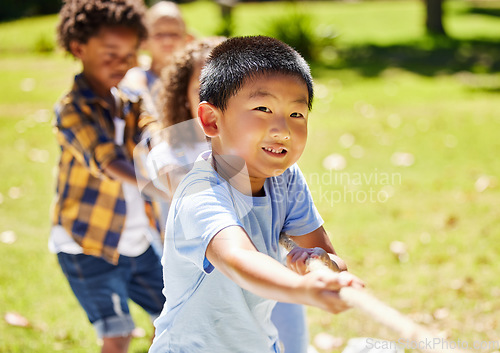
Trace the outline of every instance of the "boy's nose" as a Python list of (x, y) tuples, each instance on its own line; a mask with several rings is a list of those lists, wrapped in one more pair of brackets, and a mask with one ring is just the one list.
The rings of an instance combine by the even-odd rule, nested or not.
[(127, 70), (130, 68), (135, 66), (137, 59), (136, 61), (136, 56), (131, 56), (128, 55), (118, 58), (117, 62), (117, 66), (126, 68)]
[(273, 138), (287, 140), (290, 138), (290, 132), (289, 127), (287, 121), (285, 117), (276, 117), (273, 121), (271, 126), (270, 133)]

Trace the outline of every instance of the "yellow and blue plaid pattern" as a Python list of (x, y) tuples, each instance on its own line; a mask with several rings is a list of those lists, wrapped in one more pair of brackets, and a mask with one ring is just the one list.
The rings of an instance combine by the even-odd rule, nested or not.
[[(124, 145), (120, 146), (115, 143), (115, 129), (109, 103), (94, 94), (81, 74), (76, 76), (72, 90), (57, 103), (55, 109), (56, 116), (55, 125), (56, 136), (61, 149), (61, 153), (53, 213), (53, 224), (61, 224), (82, 248), (84, 253), (103, 258), (112, 263), (117, 263), (119, 255), (117, 251), (117, 247), (125, 220), (126, 206), (121, 183), (106, 176), (103, 171), (109, 163), (117, 159), (124, 159), (132, 161), (133, 151), (145, 126), (152, 121), (151, 115), (145, 114), (140, 98), (129, 96), (119, 90), (120, 104), (117, 104), (115, 117), (125, 120)], [(151, 204), (147, 202), (146, 209), (152, 226), (157, 227), (153, 214)]]

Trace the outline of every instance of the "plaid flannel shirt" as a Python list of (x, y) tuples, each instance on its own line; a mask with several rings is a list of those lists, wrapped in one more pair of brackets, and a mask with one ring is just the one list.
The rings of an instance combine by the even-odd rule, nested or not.
[[(92, 91), (82, 74), (76, 76), (72, 90), (57, 103), (55, 109), (56, 116), (55, 125), (56, 136), (61, 150), (55, 200), (53, 210), (53, 224), (62, 225), (66, 230), (83, 249), (85, 254), (101, 257), (112, 263), (117, 263), (119, 256), (117, 249), (126, 214), (126, 205), (121, 183), (106, 176), (102, 171), (113, 161), (119, 159), (132, 161), (133, 151), (145, 126), (154, 120), (142, 109), (142, 101), (138, 97), (126, 96), (124, 92), (118, 91), (120, 102), (116, 108), (116, 117), (124, 120), (125, 128), (122, 147), (115, 143), (115, 128), (109, 104)], [(159, 228), (150, 202), (146, 202), (146, 210), (152, 227)]]

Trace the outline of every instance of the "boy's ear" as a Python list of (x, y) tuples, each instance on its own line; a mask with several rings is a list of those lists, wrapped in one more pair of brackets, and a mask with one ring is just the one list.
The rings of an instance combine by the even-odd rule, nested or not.
[(71, 40), (69, 44), (71, 53), (73, 56), (79, 59), (81, 59), (83, 51), (83, 44), (80, 42), (75, 40)]
[(212, 138), (217, 137), (219, 133), (218, 124), (217, 126), (219, 115), (220, 117), (220, 112), (218, 108), (211, 104), (205, 101), (204, 101), (199, 104), (198, 109), (198, 117), (202, 128), (206, 136)]

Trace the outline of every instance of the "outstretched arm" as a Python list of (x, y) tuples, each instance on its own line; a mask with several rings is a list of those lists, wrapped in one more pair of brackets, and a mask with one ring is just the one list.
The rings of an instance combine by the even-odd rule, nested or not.
[(265, 254), (258, 252), (246, 233), (241, 227), (231, 226), (220, 231), (209, 243), (206, 253), (207, 259), (220, 271), (241, 287), (263, 297), (284, 302), (289, 302), (316, 306), (328, 311), (335, 313), (345, 310), (349, 307), (339, 298), (338, 291), (341, 287), (355, 285), (360, 282), (356, 277), (346, 272), (339, 274), (328, 271), (315, 271), (302, 276), (288, 269), (272, 258)]
[(136, 186), (141, 185), (145, 185), (142, 190), (143, 193), (152, 198), (155, 199), (159, 198), (165, 200), (169, 200), (169, 196), (162, 191), (154, 187), (154, 186), (150, 181), (145, 179), (139, 175), (136, 175), (134, 165), (130, 162), (124, 159), (116, 159), (108, 164), (104, 169), (104, 173), (109, 177), (113, 179), (117, 180), (123, 183), (127, 183)]

